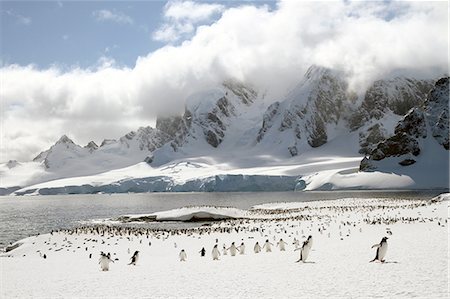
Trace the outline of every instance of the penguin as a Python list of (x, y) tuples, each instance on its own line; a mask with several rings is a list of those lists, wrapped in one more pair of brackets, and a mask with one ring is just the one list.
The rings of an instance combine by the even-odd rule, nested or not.
[(380, 243), (378, 244), (373, 245), (371, 248), (372, 248), (376, 247), (377, 249), (375, 258), (369, 262), (373, 262), (377, 260), (383, 263), (385, 262), (384, 258), (386, 254), (388, 246), (387, 241), (388, 238), (387, 237), (383, 237)]
[(273, 246), (273, 244), (269, 242), (268, 238), (265, 242), (265, 245), (264, 243), (263, 248), (267, 249), (266, 250), (266, 252), (271, 252), (272, 250), (271, 251), (271, 246)]
[(231, 246), (226, 250), (230, 250), (230, 254), (231, 256), (235, 256), (237, 252), (238, 251), (240, 250), (236, 247), (234, 242), (232, 242)]
[(245, 246), (243, 241), (240, 246), (238, 248), (240, 255), (244, 255), (245, 253)]
[(278, 246), (280, 247), (280, 251), (285, 251), (286, 243), (282, 240), (284, 239), (279, 239), (281, 240), (277, 243), (277, 247)]
[(227, 255), (227, 249), (224, 243), (223, 246), (223, 254), (224, 256)]
[(219, 260), (220, 252), (218, 248), (217, 244), (215, 244), (212, 251), (212, 256), (213, 260)]
[(254, 251), (256, 254), (260, 252), (261, 252), (261, 247), (257, 241), (256, 244), (254, 246)]
[(295, 238), (294, 239), (293, 245), (295, 246), (295, 249), (298, 249), (300, 245), (299, 240)]
[(187, 255), (184, 249), (183, 248), (179, 254), (180, 261), (186, 261), (187, 257)]
[(306, 262), (306, 258), (307, 259), (312, 246), (312, 236), (309, 236), (307, 240), (303, 242), (303, 244), (301, 248), (298, 248), (293, 251), (301, 250), (300, 251), (300, 257), (298, 261), (297, 262), (303, 261), (301, 262), (305, 263)]
[(203, 257), (204, 257), (206, 252), (205, 248), (203, 247), (199, 252), (202, 258)]
[(139, 257), (139, 251), (135, 251), (132, 257), (131, 258), (131, 262), (127, 265), (136, 265), (137, 262)]
[(113, 262), (107, 255), (102, 252), (100, 255), (99, 263), (102, 271), (109, 271), (109, 263), (112, 262)]

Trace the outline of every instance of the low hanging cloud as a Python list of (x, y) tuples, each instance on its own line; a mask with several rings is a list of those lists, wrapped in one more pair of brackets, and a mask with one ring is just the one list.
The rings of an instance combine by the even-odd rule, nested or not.
[(10, 159), (28, 160), (55, 141), (63, 134), (67, 134), (79, 143), (85, 144), (92, 139), (99, 143), (103, 138), (116, 138), (138, 126), (152, 124), (157, 115), (183, 111), (186, 96), (199, 90), (213, 86), (228, 78), (235, 78), (251, 84), (261, 90), (269, 90), (273, 99), (278, 99), (300, 80), (307, 68), (313, 64), (337, 69), (345, 73), (353, 89), (359, 90), (377, 78), (395, 75), (413, 75), (433, 78), (448, 72), (448, 54), (447, 2), (319, 2), (279, 1), (274, 9), (265, 5), (246, 5), (228, 8), (218, 5), (211, 13), (220, 13), (220, 18), (208, 25), (201, 25), (200, 16), (195, 9), (177, 9), (185, 5), (196, 7), (215, 4), (189, 2), (169, 2), (163, 11), (167, 15), (165, 27), (188, 20), (192, 26), (191, 37), (177, 46), (168, 45), (137, 59), (134, 68), (117, 67), (113, 62), (105, 63), (86, 69), (75, 69), (64, 71), (55, 67), (43, 70), (30, 66), (7, 65), (1, 68), (2, 87), (0, 91), (2, 101), (1, 162)]

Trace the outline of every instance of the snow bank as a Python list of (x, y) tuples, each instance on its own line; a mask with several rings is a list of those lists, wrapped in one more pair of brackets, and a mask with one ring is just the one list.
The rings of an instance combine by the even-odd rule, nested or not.
[(129, 215), (120, 216), (116, 220), (123, 222), (138, 222), (161, 221), (182, 221), (186, 222), (201, 221), (207, 221), (246, 218), (246, 211), (229, 207), (222, 207), (202, 206), (200, 207), (187, 207), (165, 211), (158, 212), (151, 214)]

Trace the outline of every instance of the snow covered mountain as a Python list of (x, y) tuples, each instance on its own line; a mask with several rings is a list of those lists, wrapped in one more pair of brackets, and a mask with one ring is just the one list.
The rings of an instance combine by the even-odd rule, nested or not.
[[(408, 167), (418, 162), (423, 164), (429, 167), (435, 165), (430, 171), (438, 171), (443, 168), (447, 168), (449, 160), (448, 152), (449, 148), (449, 121), (448, 117), (449, 113), (449, 78), (447, 77), (438, 80), (421, 107), (412, 108), (395, 127), (395, 133), (392, 137), (388, 138), (377, 144), (376, 148), (370, 153), (369, 157), (364, 159), (361, 163), (361, 170), (370, 170), (379, 169), (387, 171), (398, 169), (395, 162), (404, 167)], [(448, 171), (444, 171), (443, 176), (448, 179)], [(439, 167), (440, 164), (445, 167)]]
[(93, 170), (86, 166), (93, 165), (96, 169), (100, 165), (102, 171), (124, 167), (132, 165), (142, 161), (156, 149), (162, 146), (171, 139), (170, 136), (160, 130), (149, 127), (141, 127), (136, 131), (132, 131), (117, 140), (104, 140), (99, 148), (92, 140), (84, 148), (78, 145), (65, 135), (60, 138), (54, 145), (34, 158), (33, 161), (42, 163), (46, 169), (52, 172), (64, 171), (65, 169), (76, 170), (78, 174), (91, 174)]
[(338, 74), (329, 69), (313, 66), (306, 73), (304, 78), (287, 96), (282, 102), (278, 101), (269, 106), (263, 117), (263, 122), (261, 127), (257, 136), (257, 141), (262, 144), (281, 144), (291, 156), (296, 156), (302, 151), (309, 150), (310, 147), (318, 147), (324, 144), (328, 141), (331, 130), (335, 129), (344, 118), (349, 108), (348, 102), (353, 102), (356, 100), (355, 96), (348, 92), (347, 84)]
[[(373, 174), (358, 173), (359, 177), (369, 177), (377, 184), (351, 181), (348, 177), (357, 173), (363, 154), (370, 155), (361, 164), (361, 170), (394, 171), (401, 175), (407, 169), (403, 165), (416, 163), (414, 170), (423, 169), (430, 172), (425, 156), (429, 154), (430, 143), (440, 144), (440, 155), (448, 155), (448, 78), (439, 79), (434, 86), (434, 80), (420, 80), (401, 77), (376, 81), (364, 92), (358, 95), (350, 90), (344, 76), (337, 71), (312, 65), (293, 89), (280, 99), (268, 103), (263, 94), (250, 86), (234, 80), (229, 80), (218, 86), (193, 94), (186, 99), (184, 115), (158, 117), (155, 128), (142, 127), (116, 140), (104, 140), (99, 147), (93, 140), (83, 147), (76, 144), (67, 136), (63, 136), (47, 150), (41, 153), (31, 162), (12, 161), (0, 165), (0, 193), (5, 194), (15, 191), (19, 194), (39, 193), (43, 194), (68, 193), (175, 191), (217, 191), (349, 188), (405, 188), (448, 187), (447, 183), (419, 184), (412, 171), (407, 172), (411, 180), (391, 180), (392, 186), (381, 180), (373, 180)], [(448, 174), (447, 164), (438, 166), (440, 175)]]

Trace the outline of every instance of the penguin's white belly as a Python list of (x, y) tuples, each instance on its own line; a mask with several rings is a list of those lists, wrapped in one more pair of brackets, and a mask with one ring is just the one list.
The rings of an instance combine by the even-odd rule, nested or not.
[(105, 271), (109, 271), (109, 263), (108, 259), (104, 258), (102, 258), (100, 263), (101, 267), (102, 270)]
[(231, 256), (235, 256), (236, 255), (237, 249), (235, 248), (230, 248), (230, 252)]
[(385, 257), (387, 252), (388, 246), (388, 244), (387, 243), (383, 243), (379, 248), (378, 256), (378, 260), (383, 261)]
[(219, 256), (219, 251), (215, 249), (214, 251), (213, 249), (212, 256), (214, 260), (218, 260)]
[(285, 245), (286, 244), (282, 243), (280, 245), (280, 251), (285, 251)]

